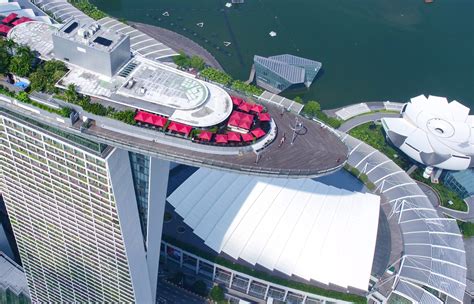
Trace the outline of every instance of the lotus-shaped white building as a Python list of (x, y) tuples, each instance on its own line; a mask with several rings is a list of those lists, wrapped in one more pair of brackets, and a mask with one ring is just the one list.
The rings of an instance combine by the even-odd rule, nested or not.
[(400, 118), (383, 118), (382, 123), (387, 135), (393, 144), (413, 159), (425, 165), (450, 170), (463, 170), (474, 166), (474, 115), (469, 115), (469, 108), (456, 101), (449, 102), (443, 97), (420, 95), (411, 99), (402, 109)]

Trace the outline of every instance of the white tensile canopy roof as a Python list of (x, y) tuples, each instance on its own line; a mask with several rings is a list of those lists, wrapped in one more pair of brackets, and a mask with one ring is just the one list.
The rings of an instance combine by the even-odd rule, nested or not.
[(370, 277), (375, 248), (379, 214), (380, 199), (377, 195), (358, 193), (336, 188), (308, 179), (263, 178), (200, 168), (169, 196), (168, 201), (175, 207), (176, 211), (193, 230), (207, 245), (218, 253), (223, 252), (236, 259), (240, 258), (253, 265), (258, 264), (270, 270), (276, 270), (290, 276), (294, 275), (309, 281), (313, 280), (326, 284), (332, 283), (345, 288), (352, 287), (362, 290), (367, 290)]
[(471, 159), (474, 155), (474, 116), (469, 115), (469, 108), (456, 101), (449, 102), (443, 97), (421, 95), (411, 99), (407, 104), (402, 118), (382, 118), (383, 125), (391, 141), (410, 157), (424, 164), (450, 170), (462, 170), (471, 166)]

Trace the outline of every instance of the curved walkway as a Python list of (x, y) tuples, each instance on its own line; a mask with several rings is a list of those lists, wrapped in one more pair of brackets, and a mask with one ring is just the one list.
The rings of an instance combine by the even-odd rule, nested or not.
[(205, 60), (206, 64), (212, 67), (223, 71), (223, 68), (212, 54), (204, 48), (190, 39), (182, 35), (172, 31), (159, 27), (151, 25), (140, 23), (135, 22), (131, 23), (132, 27), (133, 27), (155, 39), (161, 41), (175, 50), (179, 51), (181, 50), (189, 56), (197, 55)]
[(343, 132), (347, 132), (356, 127), (362, 124), (369, 122), (380, 120), (381, 118), (388, 117), (398, 117), (401, 115), (397, 113), (379, 112), (374, 112), (376, 113), (365, 114), (358, 116), (352, 118), (344, 122), (344, 123), (337, 129)]
[(470, 196), (472, 197), (469, 197), (464, 200), (467, 204), (468, 210), (467, 212), (459, 211), (440, 206), (439, 209), (441, 212), (451, 217), (458, 219), (462, 221), (474, 221), (474, 196)]
[[(342, 139), (349, 148), (348, 164), (366, 174), (369, 180), (376, 185), (376, 192), (382, 197), (382, 208), (393, 225), (394, 221), (400, 230), (399, 243), (393, 241), (398, 236), (395, 232), (397, 228), (393, 226), (392, 244), (392, 264), (395, 268), (395, 274), (382, 277), (380, 285), (376, 285), (375, 290), (388, 296), (392, 290), (387, 290), (383, 283), (392, 280), (395, 291), (418, 303), (443, 303), (438, 299), (421, 287), (427, 286), (462, 303), (466, 286), (466, 255), (462, 237), (455, 220), (446, 218), (437, 212), (426, 195), (408, 174), (382, 153), (367, 144), (344, 133), (341, 134)], [(398, 253), (399, 259), (393, 261)]]

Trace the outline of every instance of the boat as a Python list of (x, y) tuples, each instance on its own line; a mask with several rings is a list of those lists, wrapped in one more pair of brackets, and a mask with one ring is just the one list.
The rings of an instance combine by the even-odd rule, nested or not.
[(200, 22), (196, 24), (197, 26), (202, 28), (204, 26), (204, 22)]
[(227, 47), (232, 44), (231, 43), (231, 42), (225, 41), (223, 42), (226, 47)]
[(277, 35), (277, 33), (273, 31), (272, 31), (268, 34), (272, 37), (278, 36)]
[(166, 16), (170, 16), (169, 12), (166, 11), (161, 15)]

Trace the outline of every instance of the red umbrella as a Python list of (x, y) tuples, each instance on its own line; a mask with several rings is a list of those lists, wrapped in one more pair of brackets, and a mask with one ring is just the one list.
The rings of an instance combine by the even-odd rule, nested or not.
[(230, 141), (240, 142), (241, 141), (240, 134), (235, 132), (228, 132), (227, 134), (229, 142)]
[(166, 124), (168, 120), (167, 118), (156, 115), (155, 119), (154, 124), (159, 127), (164, 127), (165, 123)]
[(249, 121), (241, 120), (239, 123), (238, 127), (243, 129), (248, 130), (250, 129), (252, 125), (252, 121)]
[(251, 133), (255, 136), (257, 137), (255, 138), (259, 138), (265, 135), (265, 133), (261, 128), (257, 128), (251, 131)]
[(234, 126), (238, 127), (239, 125), (239, 119), (236, 117), (235, 116), (231, 116), (231, 118), (229, 120), (228, 125), (233, 126)]
[(242, 134), (242, 137), (243, 141), (248, 142), (253, 140), (254, 139), (253, 135), (249, 133), (244, 133), (246, 134)]
[(233, 96), (231, 96), (232, 101), (234, 105), (239, 106), (243, 101), (243, 99)]
[(252, 106), (251, 104), (250, 106), (250, 104), (246, 102), (242, 102), (239, 106), (239, 110), (241, 110), (245, 112), (249, 112), (251, 110)]
[(181, 124), (180, 124), (179, 128), (179, 132), (187, 136), (192, 130), (192, 127), (187, 125)]
[(258, 117), (259, 117), (259, 120), (263, 122), (268, 121), (272, 120), (271, 119), (271, 118), (269, 113), (260, 113)]
[(169, 132), (170, 131), (173, 131), (178, 132), (179, 130), (179, 125), (177, 123), (173, 122), (171, 122), (168, 127)]
[(144, 120), (144, 112), (142, 111), (138, 111), (134, 118), (137, 121), (143, 122)]
[(226, 134), (217, 134), (215, 137), (215, 142), (218, 143), (226, 143), (228, 142), (228, 138)]
[(263, 109), (263, 106), (259, 104), (255, 104), (251, 109), (251, 111), (258, 113), (261, 113)]
[(254, 115), (249, 114), (241, 113), (240, 118), (243, 121), (248, 121), (253, 122)]
[(210, 141), (212, 138), (213, 133), (208, 131), (203, 131), (199, 134), (198, 138), (201, 139), (199, 140)]

